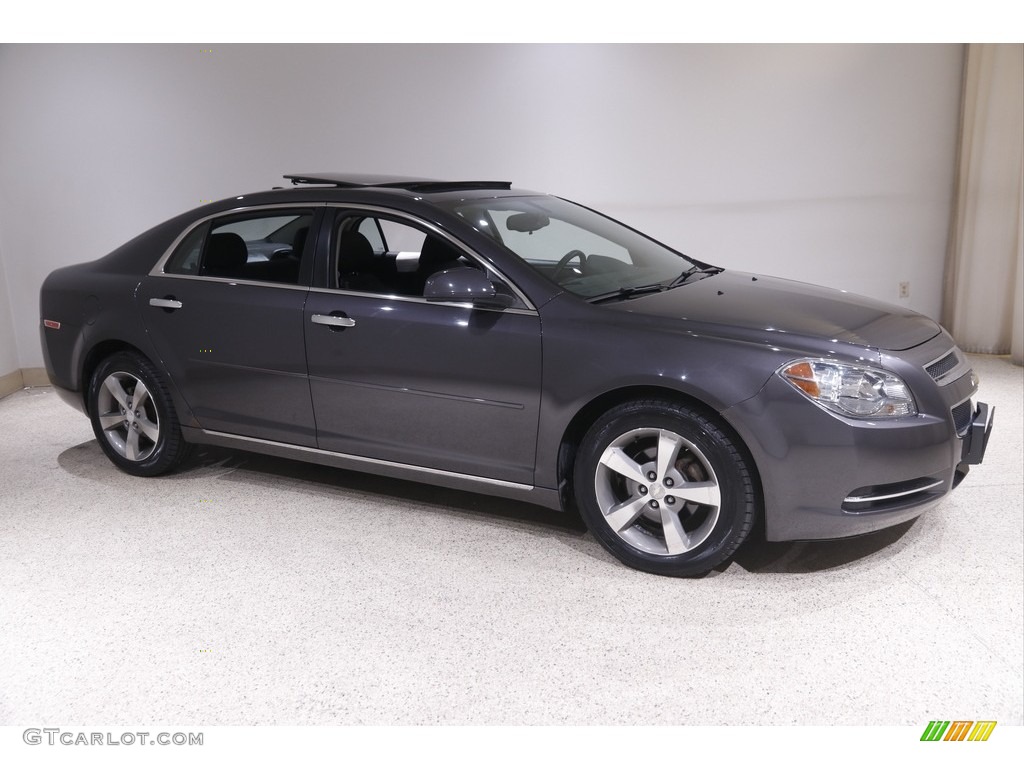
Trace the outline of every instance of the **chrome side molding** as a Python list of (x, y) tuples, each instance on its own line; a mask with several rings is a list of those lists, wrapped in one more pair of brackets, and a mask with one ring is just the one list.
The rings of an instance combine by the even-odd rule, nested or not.
[(377, 467), (435, 477), (441, 477), (464, 482), (493, 486), (520, 491), (532, 491), (536, 488), (532, 485), (408, 464), (296, 445), (258, 438), (254, 438), (211, 430), (199, 429), (199, 433), (210, 442), (223, 445), (232, 444), (244, 449), (248, 443), (274, 449), (277, 454), (293, 453), (299, 458), (319, 457), (357, 464), (368, 465), (367, 469)]

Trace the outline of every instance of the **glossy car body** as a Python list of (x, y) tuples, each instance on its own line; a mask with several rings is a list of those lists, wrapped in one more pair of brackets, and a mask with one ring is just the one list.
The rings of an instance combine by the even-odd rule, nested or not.
[[(683, 280), (587, 297), (564, 286), (605, 285), (630, 260), (574, 250), (537, 263), (521, 255), (559, 227), (550, 223), (567, 203), (495, 183), (322, 175), (293, 178), (297, 186), (232, 198), (191, 211), (153, 228), (98, 261), (54, 271), (41, 291), (41, 343), (50, 379), (65, 399), (94, 418), (98, 436), (132, 436), (130, 420), (96, 422), (97, 398), (118, 409), (94, 375), (111, 356), (129, 352), (154, 368), (109, 383), (160, 380), (187, 443), (209, 443), (525, 500), (554, 508), (572, 505), (591, 482), (576, 483), (584, 447), (605, 474), (619, 442), (595, 443), (605, 420), (639, 440), (675, 439), (678, 456), (691, 450), (706, 470), (696, 479), (726, 494), (714, 450), (697, 439), (708, 429), (664, 421), (677, 406), (720, 433), (750, 490), (745, 521), (700, 567), (660, 567), (658, 557), (623, 558), (622, 539), (601, 542), (633, 566), (664, 573), (698, 573), (732, 553), (760, 515), (769, 541), (842, 537), (873, 531), (916, 517), (942, 499), (983, 456), (991, 425), (991, 408), (972, 402), (978, 382), (952, 338), (933, 321), (911, 312), (846, 293), (680, 260)], [(792, 375), (794, 360), (870, 373), (880, 392), (880, 372), (892, 373), (910, 389), (913, 413), (896, 418), (851, 417), (811, 400)], [(668, 467), (650, 465), (657, 479), (648, 490), (633, 465), (620, 476), (602, 514), (630, 499), (665, 499)], [(283, 234), (257, 232), (234, 262), (235, 231), (279, 226)], [(408, 229), (420, 234), (422, 254), (388, 245)], [(608, 220), (609, 236), (634, 245), (642, 236)], [(670, 539), (654, 514), (638, 536)], [(444, 244), (446, 256), (427, 270), (428, 241)], [(655, 458), (656, 449), (632, 449), (637, 465)], [(717, 495), (706, 503), (716, 513), (726, 503)], [(598, 214), (573, 209), (588, 222)], [(491, 232), (504, 221), (503, 238)], [(627, 415), (634, 404), (644, 416)]]

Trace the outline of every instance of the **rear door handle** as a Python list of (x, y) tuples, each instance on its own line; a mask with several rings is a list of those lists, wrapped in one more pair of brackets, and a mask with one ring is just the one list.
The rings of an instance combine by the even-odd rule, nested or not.
[(149, 301), (150, 306), (158, 307), (170, 310), (180, 309), (183, 305), (182, 302), (177, 300), (172, 297), (168, 297), (166, 298), (151, 298)]
[(343, 316), (327, 315), (315, 314), (310, 318), (313, 323), (339, 328), (344, 328), (353, 327), (356, 323), (354, 319)]

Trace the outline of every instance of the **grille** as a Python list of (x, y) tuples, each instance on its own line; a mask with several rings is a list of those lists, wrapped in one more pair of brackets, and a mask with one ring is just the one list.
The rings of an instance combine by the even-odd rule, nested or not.
[(927, 373), (935, 380), (937, 380), (954, 369), (958, 364), (959, 361), (955, 349), (943, 357), (926, 367)]
[(971, 401), (967, 400), (954, 407), (951, 411), (957, 433), (961, 435), (965, 433), (969, 427), (971, 422), (972, 412)]

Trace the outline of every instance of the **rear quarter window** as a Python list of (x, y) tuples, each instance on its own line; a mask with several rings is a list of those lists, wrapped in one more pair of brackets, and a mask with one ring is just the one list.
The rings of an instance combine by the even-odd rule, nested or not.
[(210, 226), (209, 221), (191, 231), (181, 242), (169, 259), (164, 268), (165, 273), (192, 275), (198, 274), (202, 249)]

